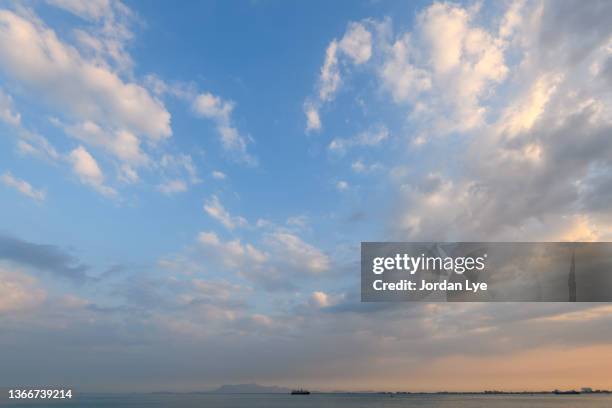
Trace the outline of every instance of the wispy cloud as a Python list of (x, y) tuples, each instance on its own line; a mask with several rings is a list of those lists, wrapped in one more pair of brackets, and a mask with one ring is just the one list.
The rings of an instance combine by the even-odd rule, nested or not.
[(45, 200), (46, 194), (43, 190), (38, 190), (34, 188), (31, 184), (26, 181), (22, 179), (17, 178), (10, 172), (5, 172), (1, 177), (2, 182), (7, 186), (13, 188), (18, 191), (22, 194), (37, 201), (41, 201)]

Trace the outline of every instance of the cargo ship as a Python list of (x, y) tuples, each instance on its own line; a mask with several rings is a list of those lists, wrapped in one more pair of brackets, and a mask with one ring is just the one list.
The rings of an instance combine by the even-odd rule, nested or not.
[(293, 390), (291, 391), (291, 395), (309, 395), (310, 393), (310, 391), (303, 389), (296, 389), (298, 390)]

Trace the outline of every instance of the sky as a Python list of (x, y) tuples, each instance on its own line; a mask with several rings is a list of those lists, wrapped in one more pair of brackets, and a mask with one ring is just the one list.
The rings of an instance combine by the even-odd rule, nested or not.
[(0, 278), (0, 362), (0, 384), (11, 386), (60, 384), (91, 391), (204, 390), (228, 383), (256, 383), (327, 390), (439, 390), (612, 388), (612, 309), (608, 304), (516, 303), (498, 304), (360, 303), (359, 242), (363, 241), (612, 241), (612, 24), (612, 2), (506, 0), (498, 2), (313, 1), (291, 2), (273, 0), (184, 2), (92, 0), (0, 1)]

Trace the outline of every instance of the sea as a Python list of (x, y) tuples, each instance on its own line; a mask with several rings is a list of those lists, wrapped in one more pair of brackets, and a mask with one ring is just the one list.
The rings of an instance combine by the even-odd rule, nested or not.
[(0, 401), (0, 407), (51, 407), (55, 408), (70, 407), (99, 408), (246, 408), (408, 408), (412, 407), (427, 408), (603, 408), (612, 408), (612, 394), (555, 395), (551, 394), (535, 395), (423, 395), (414, 394), (402, 395), (376, 394), (337, 394), (286, 395), (282, 394), (112, 394), (77, 394), (72, 400), (38, 401), (9, 401), (5, 399)]

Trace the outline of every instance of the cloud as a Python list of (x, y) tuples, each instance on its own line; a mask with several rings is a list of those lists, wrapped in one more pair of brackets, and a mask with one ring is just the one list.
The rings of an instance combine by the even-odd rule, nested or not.
[(313, 305), (320, 308), (329, 306), (329, 296), (324, 292), (320, 291), (316, 291), (311, 294), (311, 298), (310, 300)]
[(168, 154), (164, 154), (160, 161), (160, 165), (164, 170), (177, 175), (181, 170), (185, 172), (191, 184), (197, 184), (203, 182), (198, 175), (198, 171), (194, 163), (192, 156), (187, 154), (178, 154), (174, 155)]
[(376, 163), (368, 164), (364, 163), (364, 161), (360, 159), (358, 159), (351, 164), (351, 169), (356, 173), (362, 173), (360, 174), (374, 172), (382, 169), (383, 167), (380, 163)]
[(336, 138), (332, 140), (328, 146), (328, 148), (331, 152), (342, 155), (345, 154), (347, 150), (353, 147), (370, 147), (379, 145), (389, 137), (389, 132), (386, 126), (382, 125), (377, 125), (365, 131), (361, 132), (350, 138)]
[(360, 65), (368, 61), (372, 55), (372, 34), (365, 28), (363, 24), (351, 22), (345, 34), (339, 44), (339, 49), (351, 59), (354, 64)]
[(73, 47), (60, 41), (55, 32), (38, 21), (31, 21), (10, 11), (2, 10), (0, 14), (0, 68), (11, 77), (27, 86), (41, 98), (59, 108), (64, 108), (77, 119), (104, 123), (108, 126), (127, 130), (138, 135), (143, 134), (155, 141), (171, 136), (170, 115), (161, 103), (149, 95), (146, 89), (134, 83), (126, 83), (109, 69), (85, 58)]
[(21, 154), (32, 155), (43, 159), (52, 162), (59, 160), (61, 157), (53, 145), (49, 142), (47, 138), (36, 133), (31, 132), (25, 129), (21, 128), (19, 132), (19, 139), (17, 142), (17, 149)]
[(286, 223), (289, 227), (290, 226), (301, 228), (305, 228), (307, 226), (308, 222), (308, 217), (304, 215), (298, 215), (300, 216), (295, 216), (287, 218)]
[(318, 95), (320, 100), (324, 102), (331, 100), (333, 97), (340, 84), (341, 79), (338, 64), (338, 55), (337, 57), (338, 44), (336, 40), (333, 40), (328, 46), (326, 50), (324, 63), (321, 69), (319, 80), (319, 86)]
[(20, 113), (15, 111), (13, 105), (13, 101), (10, 95), (4, 93), (2, 89), (0, 89), (0, 120), (11, 125), (15, 126), (19, 126), (21, 122), (21, 117)]
[(267, 255), (250, 244), (242, 244), (239, 240), (235, 240), (223, 242), (219, 238), (214, 232), (201, 232), (198, 236), (198, 242), (208, 255), (212, 256), (219, 262), (228, 267), (235, 268), (241, 268), (245, 266), (255, 267), (256, 265), (261, 264), (267, 260)]
[(313, 131), (317, 131), (321, 129), (321, 122), (318, 110), (312, 103), (304, 103), (304, 109), (307, 119), (307, 126), (306, 131), (308, 132)]
[(150, 158), (141, 150), (140, 141), (134, 134), (126, 130), (119, 130), (112, 132), (107, 131), (103, 129), (94, 122), (88, 121), (72, 125), (63, 125), (60, 121), (56, 121), (57, 124), (63, 127), (68, 134), (94, 147), (100, 147), (108, 151), (120, 160), (133, 166), (141, 166), (150, 164)]
[[(612, 113), (605, 107), (610, 105), (610, 84), (601, 70), (593, 69), (610, 59), (608, 47), (612, 30), (600, 16), (612, 10), (605, 6), (597, 12), (570, 7), (571, 2), (560, 4), (532, 3), (527, 10), (511, 4), (502, 21), (503, 42), (470, 26), (471, 13), (467, 10), (456, 10), (443, 6), (421, 15), (421, 24), (452, 18), (459, 31), (456, 38), (463, 38), (457, 51), (447, 55), (434, 55), (438, 72), (453, 72), (470, 59), (471, 41), (476, 41), (480, 50), (470, 70), (479, 77), (467, 88), (473, 97), (471, 107), (482, 104), (481, 108), (491, 113), (487, 122), (482, 115), (479, 127), (456, 127), (470, 140), (451, 153), (461, 159), (453, 169), (443, 163), (433, 161), (399, 182), (402, 209), (394, 215), (391, 228), (398, 238), (437, 240), (522, 240), (608, 240), (612, 235), (612, 215), (605, 206), (608, 188), (606, 181), (612, 173), (609, 161), (612, 156), (612, 145), (606, 135), (612, 130)], [(495, 95), (484, 83), (495, 84), (507, 77), (506, 70), (513, 71), (506, 92)], [(497, 52), (505, 51), (522, 57), (509, 66)], [(569, 32), (556, 29), (571, 13), (574, 24)], [(435, 154), (449, 154), (441, 146)]]
[(83, 146), (80, 146), (69, 152), (68, 159), (72, 165), (73, 171), (79, 178), (82, 183), (92, 187), (101, 194), (108, 197), (114, 197), (118, 194), (113, 188), (109, 187), (104, 184), (104, 176), (97, 162)]
[(406, 34), (394, 42), (389, 48), (387, 52), (387, 56), (380, 70), (380, 76), (383, 82), (384, 87), (391, 92), (394, 101), (399, 102), (410, 100), (415, 100), (422, 93), (428, 90), (432, 87), (432, 80), (430, 74), (427, 70), (416, 67), (413, 63), (414, 53), (410, 34)]
[(185, 192), (188, 190), (187, 184), (182, 180), (176, 179), (174, 180), (170, 180), (160, 184), (157, 187), (158, 190), (164, 194), (168, 195)]
[(98, 20), (111, 14), (112, 13), (111, 0), (91, 0), (87, 1), (81, 0), (45, 0), (50, 4), (68, 11), (76, 15), (85, 19)]
[(15, 189), (24, 195), (35, 200), (39, 201), (43, 201), (46, 195), (44, 191), (33, 188), (31, 184), (24, 180), (15, 177), (9, 172), (5, 172), (0, 178), (5, 185), (11, 187)]
[(21, 272), (6, 269), (0, 266), (0, 315), (3, 315), (33, 309), (41, 305), (45, 300), (47, 295), (45, 290), (41, 288), (36, 279)]
[(256, 159), (248, 153), (247, 148), (251, 138), (241, 135), (238, 131), (232, 124), (231, 115), (235, 105), (233, 101), (226, 101), (208, 92), (197, 95), (193, 103), (193, 108), (197, 115), (213, 120), (216, 123), (222, 146), (225, 150), (234, 154), (238, 160), (248, 164), (253, 165), (257, 163)]
[(342, 63), (348, 64), (361, 65), (368, 61), (372, 55), (372, 36), (362, 23), (351, 22), (344, 35), (340, 41), (333, 39), (329, 44), (325, 52), (324, 62), (321, 68), (317, 84), (317, 97), (315, 101), (307, 100), (304, 105), (304, 110), (307, 121), (306, 132), (321, 130), (322, 126), (319, 113), (321, 106), (333, 100), (342, 82), (341, 71), (341, 67)]
[(6, 260), (41, 271), (51, 272), (52, 274), (78, 282), (82, 282), (87, 279), (87, 273), (89, 267), (81, 263), (71, 255), (52, 245), (37, 244), (26, 241), (7, 235), (0, 235), (0, 259)]
[(349, 189), (349, 184), (345, 181), (341, 180), (336, 183), (336, 189), (339, 191), (345, 191)]
[(134, 64), (129, 54), (126, 50), (127, 44), (133, 36), (128, 25), (136, 18), (132, 11), (119, 0), (95, 0), (91, 1), (71, 0), (47, 0), (47, 3), (71, 13), (92, 24), (85, 28), (79, 28), (72, 30), (82, 51), (90, 55), (99, 63), (105, 65), (113, 65), (117, 70), (131, 73)]
[(222, 180), (226, 179), (226, 174), (220, 171), (213, 171), (212, 174), (213, 179)]
[(266, 243), (275, 256), (275, 260), (280, 263), (288, 266), (297, 271), (303, 271), (313, 274), (319, 274), (329, 270), (330, 266), (330, 260), (328, 256), (313, 246), (305, 242), (295, 234), (279, 230), (269, 234), (266, 237)]
[(224, 208), (219, 199), (215, 194), (204, 204), (204, 211), (210, 216), (218, 221), (226, 227), (227, 229), (232, 230), (238, 227), (243, 227), (248, 225), (247, 221), (244, 217), (238, 216), (233, 216)]
[[(495, 32), (475, 24), (479, 7), (466, 8), (448, 3), (436, 3), (418, 13), (415, 31), (398, 34), (395, 40), (384, 47), (383, 60), (378, 73), (383, 85), (391, 94), (395, 102), (412, 104), (414, 119), (419, 118), (423, 125), (434, 123), (435, 132), (443, 134), (455, 131), (463, 131), (483, 125), (487, 111), (483, 103), (493, 92), (494, 87), (505, 80), (509, 72), (504, 53), (508, 45), (505, 37), (501, 37)], [(516, 22), (516, 16), (509, 15), (502, 30), (506, 36)]]

